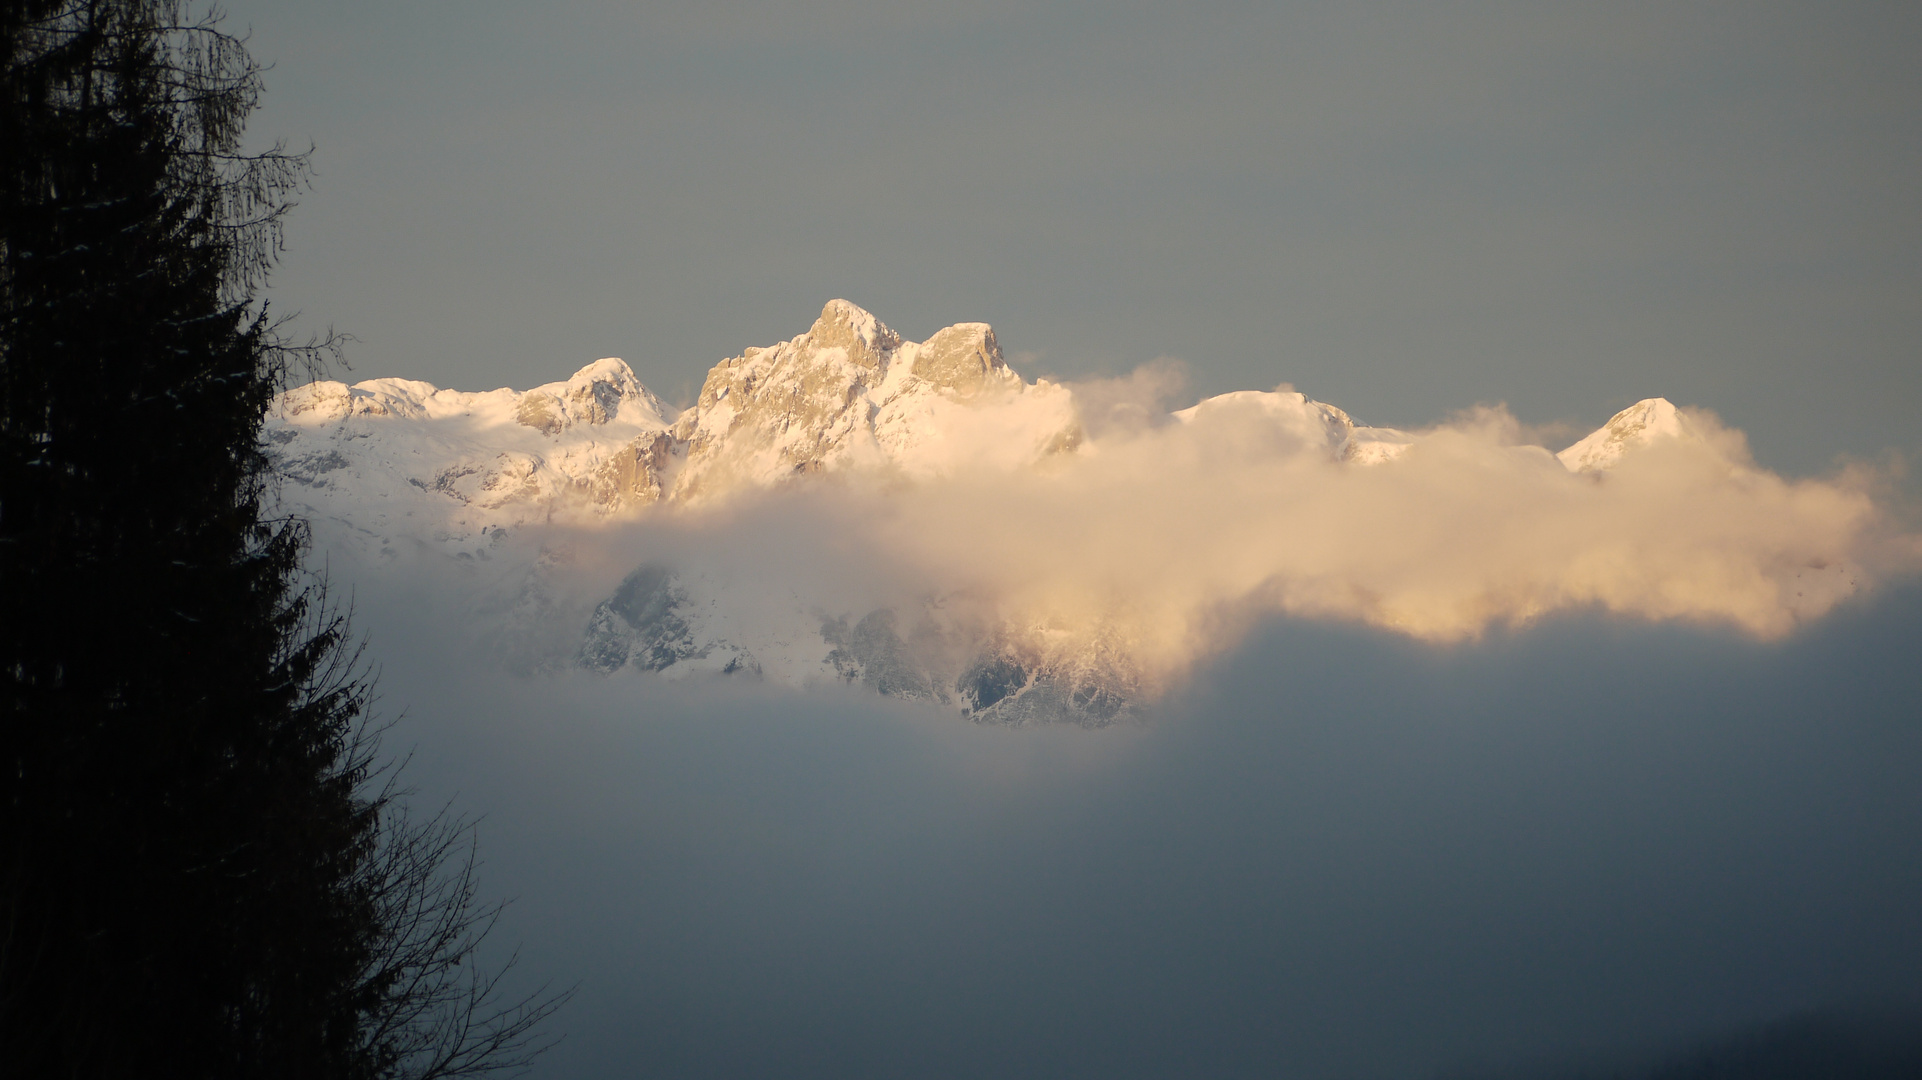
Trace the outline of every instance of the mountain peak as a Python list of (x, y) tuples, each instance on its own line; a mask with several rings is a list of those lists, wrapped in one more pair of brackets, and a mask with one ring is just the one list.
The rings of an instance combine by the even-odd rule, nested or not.
[(624, 387), (638, 387), (640, 383), (630, 367), (620, 357), (607, 357), (598, 359), (578, 369), (567, 381), (568, 386), (590, 384), (598, 381)]
[(1688, 437), (1692, 430), (1679, 409), (1666, 399), (1660, 397), (1641, 400), (1616, 414), (1603, 426), (1556, 455), (1569, 470), (1576, 472), (1596, 472), (1611, 468), (1630, 450), (1662, 439)]
[(901, 337), (870, 313), (849, 301), (835, 298), (825, 305), (820, 316), (804, 337), (818, 349), (845, 348), (850, 360), (863, 367), (877, 370), (884, 366), (887, 354), (900, 346)]
[(579, 369), (568, 380), (535, 388), (521, 396), (516, 416), (517, 422), (552, 436), (577, 423), (603, 425), (619, 416), (624, 402), (636, 401), (658, 418), (662, 412), (662, 403), (643, 386), (626, 363), (619, 358), (610, 357), (597, 360)]
[(912, 374), (963, 399), (974, 397), (990, 386), (1008, 381), (1011, 376), (998, 374), (1008, 370), (992, 328), (986, 323), (959, 323), (939, 331), (918, 347), (911, 366)]

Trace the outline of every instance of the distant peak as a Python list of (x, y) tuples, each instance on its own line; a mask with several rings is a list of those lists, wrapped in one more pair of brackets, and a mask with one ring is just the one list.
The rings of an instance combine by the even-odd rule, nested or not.
[(1679, 411), (1667, 398), (1656, 397), (1642, 400), (1615, 414), (1605, 426), (1609, 429), (1640, 429), (1652, 426), (1679, 422)]
[(623, 386), (637, 385), (638, 381), (631, 369), (620, 357), (608, 357), (598, 359), (576, 371), (566, 382), (570, 386), (599, 382), (608, 382)]
[(961, 323), (947, 327), (932, 336), (917, 349), (911, 369), (914, 375), (966, 397), (980, 392), (1000, 380), (1006, 382), (1006, 363), (991, 327), (984, 323)]
[(1692, 433), (1689, 424), (1679, 409), (1666, 399), (1658, 397), (1642, 400), (1617, 413), (1603, 426), (1556, 455), (1570, 471), (1591, 472), (1605, 470), (1615, 465), (1628, 450), (1662, 439), (1684, 437)]
[(868, 367), (880, 367), (884, 354), (900, 346), (901, 337), (870, 313), (849, 301), (837, 299), (829, 301), (806, 337), (818, 348), (845, 348), (851, 360)]
[(637, 398), (647, 407), (656, 409), (656, 402), (622, 358), (601, 358), (579, 369), (563, 384), (552, 384), (531, 390), (522, 396), (517, 413), (518, 422), (551, 435), (557, 434), (579, 421), (600, 426), (618, 417), (624, 399)]
[(879, 322), (869, 311), (845, 299), (837, 298), (829, 300), (824, 306), (820, 318), (824, 320), (866, 321), (872, 323)]

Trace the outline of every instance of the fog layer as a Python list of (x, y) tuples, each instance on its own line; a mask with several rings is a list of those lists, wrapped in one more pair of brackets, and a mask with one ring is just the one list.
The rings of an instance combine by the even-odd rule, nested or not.
[[(1173, 415), (1158, 401), (1166, 382), (1152, 373), (1073, 389), (1078, 424), (1069, 450), (1047, 430), (1009, 421), (1035, 393), (958, 407), (905, 461), (849, 459), (827, 475), (785, 479), (772, 489), (744, 482), (730, 497), (685, 505), (655, 504), (627, 525), (538, 528), (523, 534), (520, 562), (561, 551), (542, 587), (574, 600), (548, 608), (547, 649), (560, 658), (577, 645), (586, 610), (641, 564), (665, 565), (693, 584), (696, 606), (768, 673), (827, 616), (857, 620), (876, 608), (898, 612), (904, 637), (1013, 656), (1026, 666), (1160, 695), (1263, 619), (1287, 614), (1371, 625), (1430, 642), (1460, 641), (1576, 609), (1721, 627), (1771, 641), (1921, 564), (1922, 543), (1894, 523), (1868, 468), (1794, 481), (1756, 466), (1741, 435), (1702, 410), (1669, 410), (1670, 430), (1634, 434), (1605, 469), (1572, 470), (1502, 408), (1484, 408), (1416, 433), (1355, 427), (1337, 411), (1288, 391), (1226, 395)], [(820, 656), (809, 653), (791, 668), (819, 672)], [(1036, 450), (1008, 449), (1011, 429)]]
[(1774, 644), (1717, 631), (1578, 616), (1448, 647), (1335, 623), (1270, 622), (1140, 727), (1008, 731), (854, 695), (773, 693), (755, 685), (504, 676), (458, 647), (448, 623), (462, 596), (361, 588), (360, 614), (385, 662), (386, 703), (409, 712), (395, 738), (419, 745), (412, 771), (425, 799), (459, 791), (461, 805), (482, 812), (487, 887), (519, 898), (505, 933), (522, 941), (527, 972), (583, 986), (540, 1076), (1431, 1076), (1436, 1069), (1661, 1043), (1816, 1005), (1902, 1002), (1922, 964), (1922, 870), (1912, 856), (1922, 838), (1922, 676), (1911, 655), (1922, 626), (1922, 593), (1901, 588)]

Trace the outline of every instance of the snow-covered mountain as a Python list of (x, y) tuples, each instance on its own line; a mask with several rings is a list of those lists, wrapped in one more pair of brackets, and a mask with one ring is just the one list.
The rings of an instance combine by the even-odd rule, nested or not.
[(1605, 425), (1559, 453), (1557, 457), (1570, 471), (1590, 473), (1605, 471), (1635, 449), (1666, 440), (1700, 438), (1680, 410), (1664, 398), (1644, 399), (1616, 414)]
[[(754, 675), (784, 683), (853, 681), (883, 694), (940, 702), (982, 721), (1107, 723), (1127, 715), (1148, 681), (1126, 634), (1098, 622), (1076, 628), (1005, 610), (963, 592), (929, 592), (905, 603), (863, 608), (859, 596), (774, 587), (640, 552), (619, 584), (583, 609), (539, 599), (567, 547), (543, 541), (556, 529), (593, 529), (717, 512), (753, 493), (806, 492), (805, 484), (861, 483), (886, 493), (949, 479), (1030, 473), (1104, 451), (1091, 439), (1074, 390), (1046, 380), (1027, 382), (1007, 365), (990, 326), (963, 322), (911, 343), (854, 304), (836, 299), (804, 335), (715, 364), (693, 405), (678, 413), (646, 389), (618, 358), (595, 361), (566, 380), (521, 391), (460, 392), (402, 379), (314, 383), (284, 393), (269, 418), (264, 436), (279, 469), (283, 510), (309, 518), (325, 552), (375, 566), (413, 558), (495, 564), (494, 581), (520, 600), (496, 605), (495, 618), (579, 621), (548, 630), (549, 659), (600, 672)], [(1220, 395), (1151, 421), (1191, 429), (1256, 430), (1332, 467), (1366, 469), (1395, 463), (1422, 440), (1416, 433), (1358, 425), (1342, 410), (1285, 389)], [(1601, 473), (1641, 446), (1690, 435), (1688, 423), (1668, 401), (1653, 399), (1635, 405), (1559, 455), (1569, 472)]]
[(594, 518), (630, 512), (663, 499), (680, 447), (667, 430), (673, 412), (637, 381), (625, 362), (603, 358), (566, 380), (522, 392), (506, 389), (471, 394), (404, 379), (373, 379), (352, 386), (325, 380), (287, 391), (270, 412), (263, 434), (281, 476), (285, 508), (317, 522), (328, 545), (362, 555), (393, 555), (397, 543), (428, 543), (452, 555), (466, 553), (504, 529), (562, 518)]

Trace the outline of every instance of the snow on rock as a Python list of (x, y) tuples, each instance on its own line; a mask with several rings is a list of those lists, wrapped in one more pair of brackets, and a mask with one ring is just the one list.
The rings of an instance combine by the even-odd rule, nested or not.
[(1396, 459), (1415, 441), (1413, 435), (1393, 429), (1358, 426), (1346, 412), (1332, 405), (1315, 401), (1285, 386), (1271, 392), (1237, 391), (1208, 398), (1194, 406), (1174, 413), (1176, 419), (1191, 426), (1257, 417), (1269, 424), (1278, 437), (1300, 448), (1318, 450), (1334, 460), (1372, 466)]
[(387, 378), (347, 385), (323, 380), (285, 392), (267, 416), (262, 438), (281, 478), (281, 509), (314, 521), (324, 544), (342, 544), (362, 554), (393, 554), (397, 545), (424, 544), (471, 557), (503, 529), (558, 518), (591, 518), (626, 513), (661, 499), (675, 462), (675, 446), (667, 434), (670, 409), (641, 385), (624, 362), (611, 358), (590, 363), (568, 379), (522, 392), (506, 389), (476, 393), (440, 389), (426, 382)]
[[(973, 472), (1010, 473), (1100, 450), (1088, 440), (1071, 388), (1043, 380), (1029, 383), (1008, 366), (991, 326), (964, 322), (912, 343), (854, 304), (835, 299), (804, 335), (715, 363), (692, 406), (678, 414), (643, 386), (619, 358), (599, 359), (563, 380), (525, 390), (455, 391), (404, 378), (316, 382), (281, 394), (266, 421), (262, 438), (281, 478), (280, 509), (313, 521), (319, 546), (381, 563), (411, 553), (511, 566), (501, 577), (520, 581), (498, 609), (564, 644), (556, 656), (587, 670), (750, 676), (792, 685), (824, 680), (859, 683), (881, 694), (934, 701), (984, 722), (1109, 724), (1129, 715), (1144, 683), (1128, 649), (1099, 625), (1070, 633), (1048, 626), (1019, 626), (956, 595), (876, 609), (825, 610), (778, 589), (720, 578), (710, 569), (644, 564), (598, 600), (561, 602), (559, 581), (568, 573), (568, 551), (518, 539), (528, 526), (596, 524), (714, 503), (820, 474), (878, 477), (884, 484), (911, 484)], [(1423, 435), (1358, 425), (1347, 413), (1286, 387), (1214, 396), (1148, 426), (1178, 424), (1247, 452), (1310, 456), (1334, 467), (1391, 468)], [(1604, 471), (1637, 446), (1690, 434), (1687, 420), (1666, 399), (1637, 403), (1558, 456), (1570, 472)]]
[(1050, 382), (1027, 384), (1006, 365), (990, 326), (974, 322), (947, 327), (923, 343), (907, 342), (869, 313), (844, 300), (834, 300), (806, 334), (768, 348), (754, 348), (713, 367), (696, 402), (675, 424), (674, 435), (687, 444), (687, 464), (673, 489), (676, 499), (694, 501), (777, 484), (794, 476), (852, 468), (891, 468), (919, 478), (983, 464), (1014, 467), (1074, 444), (1077, 438), (1071, 394)]
[(1604, 471), (1612, 467), (1632, 450), (1666, 439), (1694, 437), (1694, 433), (1680, 410), (1664, 398), (1650, 398), (1641, 401), (1617, 413), (1602, 427), (1559, 453), (1556, 457), (1572, 472), (1590, 473)]

